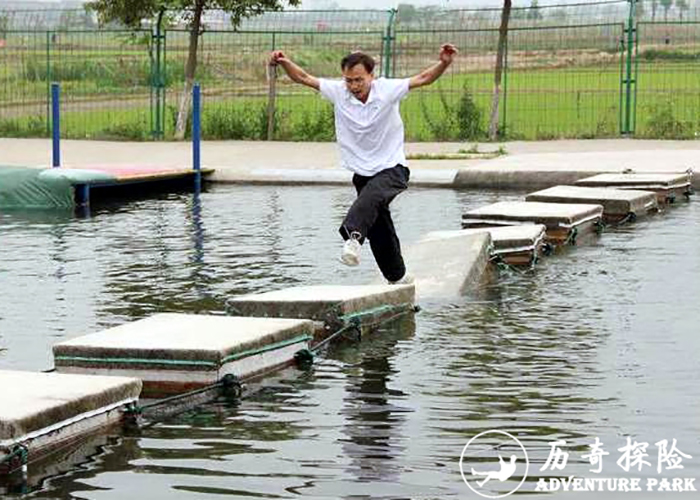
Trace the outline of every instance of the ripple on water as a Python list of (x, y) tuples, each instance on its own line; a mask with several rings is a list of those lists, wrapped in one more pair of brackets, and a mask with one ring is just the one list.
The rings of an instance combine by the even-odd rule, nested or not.
[[(319, 497), (323, 498), (380, 497), (462, 498), (468, 493), (459, 473), (459, 454), (468, 440), (479, 432), (496, 429), (514, 433), (525, 443), (537, 471), (545, 463), (551, 440), (564, 439), (571, 448), (571, 473), (585, 475), (590, 467), (581, 456), (598, 436), (614, 455), (628, 436), (651, 443), (675, 437), (682, 452), (700, 457), (698, 342), (695, 328), (700, 297), (700, 259), (690, 236), (700, 230), (700, 207), (690, 202), (629, 226), (611, 229), (590, 244), (561, 251), (541, 261), (534, 272), (504, 272), (473, 295), (424, 305), (414, 321), (404, 321), (354, 344), (336, 345), (309, 373), (283, 372), (242, 402), (218, 401), (142, 429), (138, 435), (117, 436), (81, 465), (49, 480), (34, 494), (38, 498), (213, 498), (223, 495), (251, 498)], [(2, 368), (43, 369), (51, 365), (50, 348), (53, 342), (160, 312), (223, 313), (231, 296), (295, 285), (368, 282), (377, 276), (368, 251), (358, 269), (339, 268), (336, 259), (339, 248), (337, 228), (354, 194), (350, 188), (266, 187), (222, 186), (203, 193), (198, 203), (190, 195), (172, 195), (99, 209), (87, 220), (64, 214), (0, 214), (0, 349)], [(520, 198), (522, 194), (427, 190), (412, 190), (398, 198), (392, 208), (403, 245), (410, 245), (429, 230), (458, 229), (461, 212), (487, 203)], [(700, 476), (698, 461), (687, 461), (683, 474)], [(611, 454), (608, 475), (618, 474)]]

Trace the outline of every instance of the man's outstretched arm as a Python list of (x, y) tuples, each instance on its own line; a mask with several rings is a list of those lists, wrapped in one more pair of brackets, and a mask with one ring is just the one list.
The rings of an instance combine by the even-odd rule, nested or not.
[(453, 61), (457, 53), (457, 48), (451, 44), (445, 44), (441, 46), (439, 57), (439, 61), (433, 65), (424, 70), (420, 73), (410, 78), (409, 83), (409, 89), (412, 89), (431, 84), (440, 77)]
[(271, 53), (270, 64), (275, 65), (280, 65), (285, 71), (292, 81), (308, 86), (316, 90), (320, 90), (320, 84), (318, 78), (315, 77), (309, 74), (285, 56), (285, 54), (281, 51), (275, 51)]

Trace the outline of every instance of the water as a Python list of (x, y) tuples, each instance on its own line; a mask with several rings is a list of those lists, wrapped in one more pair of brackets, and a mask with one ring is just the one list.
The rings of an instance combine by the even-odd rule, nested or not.
[[(423, 312), (358, 343), (335, 348), (310, 374), (286, 373), (267, 382), (263, 391), (238, 403), (219, 401), (128, 434), (97, 436), (88, 451), (64, 457), (68, 466), (30, 484), (35, 498), (240, 498), (477, 498), (462, 481), (458, 462), (464, 445), (478, 433), (498, 429), (518, 436), (528, 450), (531, 463), (528, 479), (518, 493), (532, 493), (539, 477), (596, 476), (584, 455), (597, 436), (611, 455), (604, 457), (602, 477), (700, 477), (700, 370), (700, 342), (696, 334), (700, 293), (700, 258), (692, 242), (700, 227), (699, 204), (686, 202), (660, 215), (608, 232), (591, 245), (568, 249), (541, 262), (534, 273), (505, 272), (475, 295), (422, 304)], [(336, 230), (354, 194), (349, 187), (250, 187), (216, 186), (195, 202), (192, 195), (181, 194), (105, 207), (83, 219), (56, 213), (0, 213), (0, 369), (42, 370), (52, 366), (50, 348), (55, 342), (141, 318), (156, 312), (225, 312), (227, 297), (303, 284), (361, 284), (377, 277), (370, 257), (356, 271), (338, 265), (339, 240)], [(522, 194), (411, 189), (392, 205), (402, 243), (408, 246), (429, 230), (458, 229), (461, 212), (497, 201), (521, 199)], [(627, 438), (648, 443), (648, 466), (626, 472), (616, 464)], [(657, 472), (657, 442), (676, 439), (678, 449), (694, 458), (682, 460), (685, 469)], [(565, 440), (569, 458), (565, 471), (541, 471), (555, 440)], [(521, 475), (483, 490), (495, 494), (512, 489)], [(487, 445), (483, 459), (497, 455)], [(652, 493), (650, 498), (666, 498), (665, 493)]]

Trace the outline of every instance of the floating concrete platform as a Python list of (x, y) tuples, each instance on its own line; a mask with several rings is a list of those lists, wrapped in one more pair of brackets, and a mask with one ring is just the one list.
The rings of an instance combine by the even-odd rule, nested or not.
[(164, 313), (57, 344), (53, 347), (56, 370), (62, 373), (121, 375), (136, 377), (143, 381), (145, 398), (180, 393), (214, 384), (222, 380), (225, 375), (232, 374), (241, 379), (248, 379), (293, 364), (296, 352), (307, 348), (313, 334), (314, 322), (306, 320), (193, 315)]
[(533, 265), (542, 254), (545, 248), (546, 227), (541, 224), (529, 224), (527, 225), (507, 226), (487, 228), (481, 228), (430, 232), (423, 238), (425, 241), (463, 236), (468, 235), (488, 233), (491, 238), (491, 244), (490, 255), (492, 260), (499, 260), (510, 265)]
[(421, 299), (457, 296), (477, 289), (484, 280), (489, 266), (491, 243), (491, 237), (486, 231), (479, 234), (465, 234), (444, 238), (424, 239), (404, 249), (404, 258), (408, 272), (414, 276), (417, 296)]
[(577, 238), (598, 231), (602, 222), (603, 210), (602, 205), (586, 204), (569, 204), (530, 202), (501, 202), (467, 212), (462, 217), (462, 225), (463, 229), (529, 224), (543, 224), (546, 228), (546, 241), (555, 245), (576, 242)]
[(651, 191), (655, 192), (660, 205), (671, 203), (682, 196), (688, 197), (692, 194), (691, 173), (650, 173), (640, 174), (634, 173), (612, 174), (602, 174), (576, 181), (576, 186), (591, 187), (625, 189)]
[(125, 409), (135, 404), (142, 389), (141, 381), (134, 378), (41, 373), (1, 370), (0, 375), (0, 462), (0, 472), (8, 473), (24, 464), (34, 462), (54, 450), (100, 429), (120, 422)]
[(619, 223), (625, 220), (635, 219), (649, 213), (658, 211), (659, 207), (655, 194), (649, 191), (606, 188), (599, 188), (576, 186), (556, 186), (527, 195), (525, 199), (529, 202), (569, 203), (582, 204), (597, 204), (603, 206), (603, 218), (606, 223)]
[(415, 299), (415, 286), (411, 285), (371, 285), (349, 286), (322, 285), (295, 287), (259, 294), (250, 294), (230, 299), (228, 303), (231, 313), (241, 316), (291, 318), (306, 318), (317, 322), (315, 341), (320, 341), (328, 334), (352, 320), (357, 320), (366, 332), (378, 321), (403, 311), (413, 311)]

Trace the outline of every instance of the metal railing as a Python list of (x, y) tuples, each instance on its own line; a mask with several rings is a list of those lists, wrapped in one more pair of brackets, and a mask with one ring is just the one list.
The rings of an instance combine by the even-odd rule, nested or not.
[[(397, 11), (280, 11), (245, 20), (235, 31), (224, 12), (206, 12), (198, 53), (197, 81), (201, 83), (203, 96), (202, 135), (210, 139), (333, 140), (333, 122), (331, 106), (310, 90), (293, 84), (280, 70), (271, 73), (265, 65), (270, 50), (281, 49), (311, 73), (323, 77), (340, 77), (339, 59), (350, 51), (362, 50), (376, 57), (378, 76), (409, 77), (435, 61), (440, 44), (451, 41), (461, 50), (453, 67), (435, 84), (411, 93), (401, 106), (408, 140), (426, 141), (445, 140), (472, 141), (485, 139), (492, 98), (500, 9), (447, 10), (405, 7)], [(615, 0), (593, 3), (514, 8), (510, 20), (498, 127), (500, 139), (588, 138), (627, 135), (666, 138), (696, 137), (700, 131), (700, 19), (696, 10), (659, 7), (652, 13), (650, 3)], [(65, 137), (139, 140), (172, 138), (180, 96), (184, 89), (184, 67), (188, 51), (189, 32), (169, 16), (143, 24), (142, 30), (128, 30), (118, 26), (98, 27), (95, 16), (83, 11), (0, 11), (0, 136), (47, 136), (50, 129), (50, 83), (59, 81), (63, 90), (63, 128)]]

